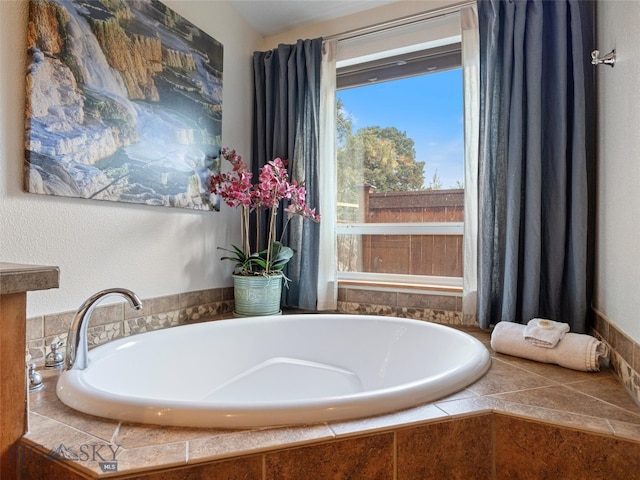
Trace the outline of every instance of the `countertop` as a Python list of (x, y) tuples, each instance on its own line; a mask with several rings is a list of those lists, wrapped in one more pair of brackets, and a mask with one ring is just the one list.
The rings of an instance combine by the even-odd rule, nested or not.
[(50, 289), (59, 287), (59, 268), (55, 266), (29, 265), (12, 263), (0, 262), (0, 294), (8, 294)]

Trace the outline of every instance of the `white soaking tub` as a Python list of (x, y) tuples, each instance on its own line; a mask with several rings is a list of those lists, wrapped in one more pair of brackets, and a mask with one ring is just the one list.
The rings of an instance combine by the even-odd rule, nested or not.
[(380, 316), (304, 314), (266, 317), (237, 318), (183, 326), (145, 333), (117, 340), (90, 350), (88, 368), (67, 370), (60, 376), (57, 386), (58, 397), (68, 406), (85, 413), (120, 420), (173, 426), (239, 428), (334, 421), (381, 414), (433, 401), (460, 390), (478, 379), (490, 368), (490, 357), (486, 348), (470, 335), (452, 328), (422, 321)]

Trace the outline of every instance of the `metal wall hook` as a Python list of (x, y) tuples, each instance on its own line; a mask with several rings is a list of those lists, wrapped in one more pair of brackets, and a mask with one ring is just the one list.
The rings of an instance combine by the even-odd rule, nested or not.
[(615, 66), (616, 58), (616, 53), (614, 48), (611, 52), (602, 57), (599, 56), (600, 54), (599, 50), (592, 51), (591, 55), (592, 61), (590, 62), (594, 65), (598, 65), (603, 64), (613, 67)]

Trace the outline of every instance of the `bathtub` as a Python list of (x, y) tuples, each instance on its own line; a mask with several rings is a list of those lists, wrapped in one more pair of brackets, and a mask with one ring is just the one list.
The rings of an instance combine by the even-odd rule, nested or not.
[(57, 395), (67, 406), (85, 413), (118, 420), (171, 426), (241, 428), (336, 421), (385, 413), (433, 401), (458, 391), (480, 378), (490, 367), (490, 354), (479, 341), (467, 334), (449, 327), (422, 321), (381, 316), (306, 314), (224, 320), (182, 326), (126, 337), (95, 348), (89, 352), (89, 366), (83, 370), (67, 370), (58, 378)]

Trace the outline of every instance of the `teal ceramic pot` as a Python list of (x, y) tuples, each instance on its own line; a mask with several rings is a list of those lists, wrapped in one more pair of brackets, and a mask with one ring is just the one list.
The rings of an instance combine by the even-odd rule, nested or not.
[(238, 317), (276, 315), (281, 313), (280, 305), (283, 279), (283, 275), (259, 276), (253, 276), (233, 275), (234, 281), (234, 302), (235, 304), (234, 315)]

